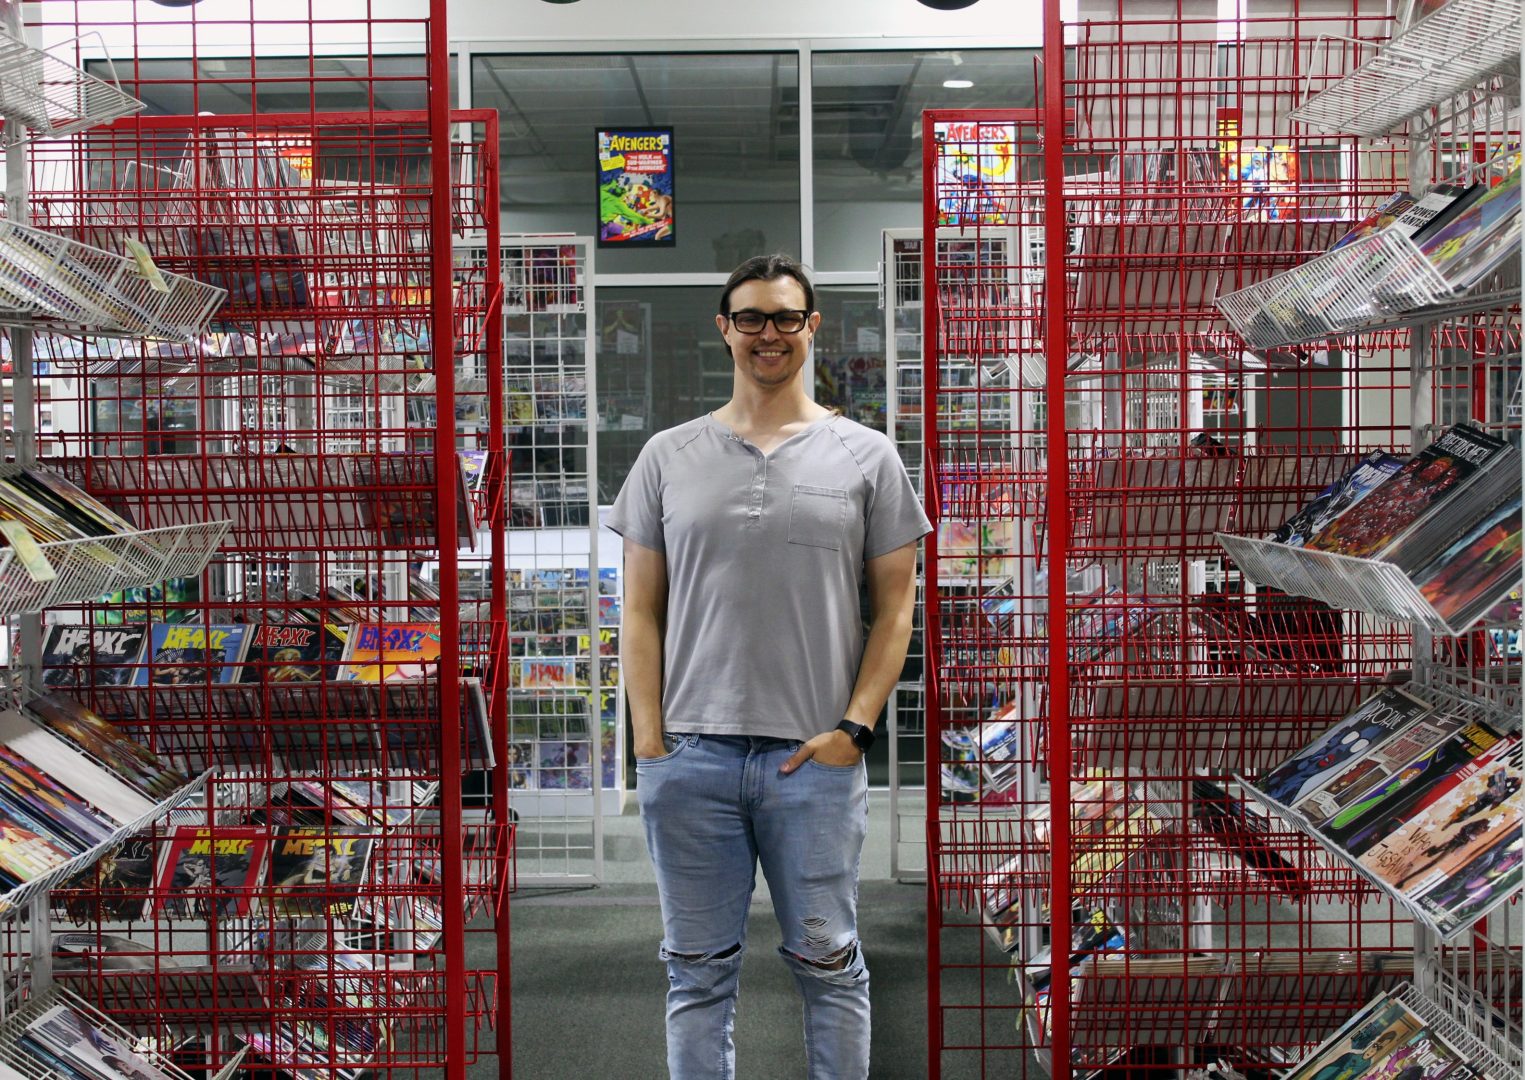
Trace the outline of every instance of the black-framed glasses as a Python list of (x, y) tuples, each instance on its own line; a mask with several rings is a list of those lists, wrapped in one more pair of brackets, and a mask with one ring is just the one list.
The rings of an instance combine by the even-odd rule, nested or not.
[(766, 324), (771, 321), (778, 332), (784, 334), (795, 333), (805, 328), (811, 312), (792, 308), (769, 313), (747, 310), (732, 312), (727, 317), (737, 330), (744, 333), (753, 334), (762, 332)]

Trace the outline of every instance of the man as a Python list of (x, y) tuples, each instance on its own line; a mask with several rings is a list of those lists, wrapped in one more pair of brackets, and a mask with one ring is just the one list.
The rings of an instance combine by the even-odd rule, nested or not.
[[(804, 997), (806, 1053), (811, 1080), (864, 1080), (869, 1064), (869, 979), (856, 931), (856, 882), (868, 815), (863, 754), (873, 740), (873, 725), (902, 668), (912, 622), (916, 542), (931, 529), (890, 440), (810, 401), (802, 373), (820, 318), (808, 274), (787, 256), (749, 259), (732, 274), (721, 295), (716, 324), (734, 359), (733, 395), (722, 409), (656, 435), (644, 448), (614, 506), (609, 526), (624, 538), (626, 582), (621, 646), (643, 818), (660, 894), (668, 975), (667, 1046), (672, 1080), (709, 1080), (734, 1076), (733, 1020), (749, 905), (760, 861), (783, 935), (782, 954)], [(873, 623), (864, 643), (858, 588), (866, 579)]]

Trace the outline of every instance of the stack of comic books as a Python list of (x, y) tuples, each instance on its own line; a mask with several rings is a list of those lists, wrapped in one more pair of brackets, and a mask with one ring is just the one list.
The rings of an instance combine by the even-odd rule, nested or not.
[(20, 1049), (64, 1080), (169, 1080), (168, 1074), (135, 1052), (131, 1043), (106, 1030), (83, 1012), (69, 1004), (58, 1004), (49, 1008), (25, 1026), (17, 1042)]
[(364, 881), (374, 839), (369, 830), (360, 827), (334, 825), (320, 826), (282, 825), (275, 828), (272, 840), (270, 882), (271, 910), (274, 914), (296, 916), (347, 915), (354, 911), (356, 898)]
[(65, 624), (54, 624), (47, 629), (41, 656), (41, 682), (46, 687), (129, 686), (134, 682), (148, 632), (146, 625), (96, 626)]
[[(0, 890), (8, 891), (64, 865), (72, 859), (111, 840), (118, 830), (151, 814), (158, 800), (146, 796), (141, 786), (151, 773), (156, 784), (168, 778), (150, 764), (129, 760), (133, 755), (120, 747), (97, 744), (104, 754), (101, 763), (89, 759), (76, 743), (15, 709), (0, 713)], [(99, 731), (84, 732), (86, 741), (101, 738)]]
[(1403, 689), (1386, 688), (1245, 789), (1422, 914), (1445, 937), (1461, 931), (1521, 887), (1521, 743), (1518, 731), (1505, 731), (1457, 711), (1439, 708)]
[(1281, 1080), (1327, 1080), (1333, 1076), (1346, 1080), (1375, 1080), (1398, 1077), (1410, 1080), (1504, 1080), (1509, 1074), (1499, 1072), (1493, 1063), (1454, 1022), (1443, 1027), (1421, 1013), (1422, 1004), (1404, 986), (1376, 997), (1284, 1076)]
[[(38, 545), (67, 541), (77, 541), (134, 535), (137, 531), (135, 524), (83, 490), (45, 469), (30, 467), (0, 471), (0, 537), (34, 581), (54, 580), (56, 572)], [(109, 569), (121, 566), (120, 558), (138, 553), (152, 566), (164, 555), (145, 541), (135, 540), (123, 547), (86, 546), (85, 550)]]

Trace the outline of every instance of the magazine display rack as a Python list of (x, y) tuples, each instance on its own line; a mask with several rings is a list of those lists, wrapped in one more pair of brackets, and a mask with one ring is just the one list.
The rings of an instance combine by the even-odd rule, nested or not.
[[(256, 1071), (317, 1080), (404, 1072), (455, 1077), (494, 1054), (502, 1076), (511, 1070), (507, 1039), (509, 958), (505, 914), (514, 844), (504, 762), (508, 692), (503, 378), (496, 113), (436, 109), (449, 90), (443, 3), (369, 20), (367, 37), (428, 34), (427, 111), (336, 110), (324, 104), (331, 88), (314, 73), (310, 112), (136, 117), (94, 129), (88, 138), (42, 140), (12, 150), (12, 182), (23, 176), (47, 198), (11, 204), (15, 218), (70, 243), (112, 247), (101, 238), (140, 237), (152, 255), (131, 260), (149, 276), (190, 283), (209, 305), (193, 318), (153, 291), (156, 325), (38, 314), (14, 332), (18, 464), (38, 461), (141, 529), (122, 538), (138, 576), (97, 577), (42, 598), (44, 616), (14, 618), (14, 675), (90, 711), (196, 780), (196, 790), (110, 836), (115, 848), (82, 872), (31, 885), (30, 920), (2, 920), (5, 1007), (66, 988), (198, 1075)], [(219, 47), (254, 49), (263, 32), (256, 13), (222, 26)], [(51, 3), (34, 12), (43, 41), (82, 29), (48, 20), (91, 17)], [(460, 548), (479, 548), (483, 587), (463, 606)], [(154, 84), (175, 83), (193, 97), (207, 66), (194, 55)], [(466, 774), (481, 774), (480, 814), (465, 817)], [(473, 265), (454, 260), (453, 248), (471, 238), (488, 254)], [(35, 423), (40, 401), (54, 412), (51, 427)], [(32, 357), (86, 359), (34, 368)]]
[[(1404, 288), (1402, 303), (1351, 311), (1360, 326), (1389, 328), (1344, 338), (1279, 311), (1275, 334), (1226, 331), (1204, 281), (1219, 281), (1221, 296), (1285, 278), (1356, 225), (1375, 193), (1422, 182), (1421, 158), (1445, 176), (1518, 144), (1519, 132), (1472, 122), (1490, 110), (1451, 110), (1439, 145), (1368, 144), (1346, 132), (1309, 141), (1284, 122), (1299, 90), (1274, 81), (1285, 70), (1312, 71), (1310, 93), (1333, 85), (1343, 71), (1302, 65), (1324, 36), (1370, 41), (1386, 34), (1390, 19), (1361, 10), (1250, 9), (1227, 43), (1215, 3), (1187, 0), (1155, 20), (1132, 15), (1129, 4), (1082, 3), (1075, 26), (1063, 27), (1050, 4), (1040, 110), (933, 111), (924, 115), (924, 229), (955, 228), (975, 253), (975, 266), (923, 249), (926, 502), (935, 524), (965, 523), (970, 550), (928, 544), (926, 734), (929, 1076), (1046, 1075), (1060, 1080), (1148, 1071), (1177, 1076), (1219, 1062), (1243, 1075), (1273, 1075), (1303, 1059), (1373, 998), (1409, 980), (1447, 1036), (1467, 1034), (1512, 1077), (1519, 1069), (1522, 916), (1506, 880), (1458, 926), (1437, 919), (1322, 842), (1250, 786), (1376, 694), (1408, 689), (1455, 721), (1516, 719), (1521, 696), (1514, 613), (1451, 626), (1392, 565), (1298, 552), (1282, 567), (1256, 538), (1272, 532), (1372, 450), (1413, 447), (1464, 421), (1513, 437), (1519, 367), (1512, 285), (1498, 275), (1475, 295)], [(942, 378), (966, 342), (978, 342), (983, 367), (1017, 375), (972, 397), (973, 423), (955, 422), (967, 389)], [(1046, 235), (1044, 250), (985, 265), (984, 240), (1028, 227)], [(1006, 275), (1037, 282), (1036, 298), (1016, 304), (971, 284)], [(1332, 296), (1352, 282), (1314, 267)], [(1270, 347), (1307, 338), (1308, 350), (1270, 354)], [(1286, 588), (1300, 572), (1318, 587)], [(1024, 198), (1037, 176), (1042, 199)]]

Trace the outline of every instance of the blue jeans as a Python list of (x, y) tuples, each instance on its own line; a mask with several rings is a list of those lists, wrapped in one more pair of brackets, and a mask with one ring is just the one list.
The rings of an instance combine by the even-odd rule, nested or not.
[(856, 909), (860, 855), (867, 828), (867, 787), (865, 766), (833, 767), (808, 761), (789, 776), (778, 769), (801, 744), (769, 737), (690, 735), (669, 736), (669, 754), (637, 762), (641, 814), (658, 884), (664, 928), (661, 951), (669, 976), (666, 1017), (668, 1062), (672, 1080), (730, 1080), (735, 1072), (733, 1025), (749, 908), (759, 861), (767, 880), (784, 940), (779, 952), (795, 976), (804, 1000), (805, 1039), (809, 1080), (863, 1080), (868, 1076), (870, 1019), (868, 972), (857, 940)]

